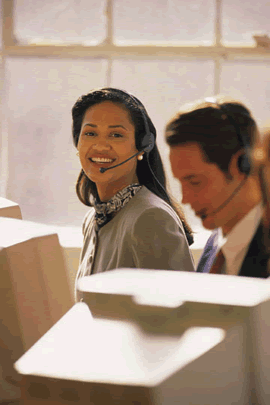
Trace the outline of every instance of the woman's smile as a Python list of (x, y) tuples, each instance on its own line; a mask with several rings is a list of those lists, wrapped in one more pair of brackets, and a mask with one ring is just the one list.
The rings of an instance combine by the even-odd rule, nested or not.
[(95, 167), (96, 165), (98, 168), (103, 167), (108, 167), (117, 159), (113, 158), (110, 158), (106, 156), (92, 156), (87, 159), (91, 162), (90, 163)]
[(90, 159), (90, 161), (97, 163), (110, 163), (114, 161), (115, 160), (107, 158), (101, 157), (93, 157), (88, 159)]

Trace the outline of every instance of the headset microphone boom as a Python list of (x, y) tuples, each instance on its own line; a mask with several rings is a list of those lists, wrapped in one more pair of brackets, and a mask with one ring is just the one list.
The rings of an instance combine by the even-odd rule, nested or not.
[(202, 214), (201, 217), (203, 220), (210, 216), (214, 215), (215, 214), (220, 211), (229, 204), (229, 203), (240, 190), (243, 186), (247, 180), (247, 177), (249, 176), (245, 176), (245, 177), (240, 183), (229, 197), (218, 207), (213, 211), (209, 213)]
[(110, 167), (104, 168), (103, 167), (98, 170), (100, 170), (100, 174), (101, 173), (107, 172), (106, 171), (120, 166), (127, 162), (133, 158), (137, 156), (141, 153), (144, 152), (148, 153), (153, 149), (155, 141), (154, 135), (150, 132), (144, 136), (144, 137), (142, 141), (142, 145), (146, 143), (147, 142), (148, 144), (141, 150), (124, 161), (116, 165)]

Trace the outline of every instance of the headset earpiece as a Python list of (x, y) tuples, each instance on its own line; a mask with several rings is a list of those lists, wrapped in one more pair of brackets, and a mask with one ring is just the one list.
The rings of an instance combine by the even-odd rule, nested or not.
[(146, 134), (143, 138), (141, 144), (141, 150), (149, 154), (154, 147), (155, 143), (155, 138), (153, 134), (154, 133), (148, 132), (150, 133), (146, 133)]
[(248, 153), (243, 153), (245, 154), (240, 155), (238, 159), (238, 165), (239, 171), (246, 174), (247, 175), (249, 175), (251, 168), (250, 160), (248, 155), (246, 154)]
[(141, 144), (138, 149), (141, 152), (150, 153), (154, 147), (155, 143), (155, 138), (154, 134), (150, 131), (150, 128), (148, 123), (147, 116), (146, 112), (145, 112), (143, 104), (134, 96), (129, 93), (124, 92), (127, 94), (134, 100), (137, 107), (140, 112), (144, 122), (144, 126), (145, 134), (141, 140)]
[[(241, 131), (241, 129), (236, 121), (233, 117), (228, 109), (224, 104), (220, 105), (217, 101), (207, 101), (212, 102), (217, 105), (221, 112), (222, 113), (227, 117), (233, 128), (234, 128), (240, 143), (244, 147), (245, 151), (243, 154), (239, 156), (238, 161), (238, 168), (241, 173), (246, 173), (244, 174), (249, 175), (251, 168), (250, 150), (249, 145), (248, 145), (246, 140)], [(243, 113), (242, 114), (247, 116), (248, 118), (250, 114)]]

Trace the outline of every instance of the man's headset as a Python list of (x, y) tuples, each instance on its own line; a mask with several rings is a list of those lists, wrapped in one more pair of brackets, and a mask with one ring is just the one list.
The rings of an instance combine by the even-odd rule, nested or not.
[[(205, 99), (205, 101), (209, 102), (216, 105), (222, 114), (223, 120), (228, 119), (235, 132), (237, 135), (240, 145), (244, 147), (245, 151), (242, 155), (239, 156), (237, 164), (238, 164), (238, 168), (240, 172), (246, 175), (244, 179), (240, 183), (228, 198), (219, 206), (212, 212), (201, 215), (201, 218), (204, 219), (217, 213), (227, 206), (237, 193), (239, 192), (246, 182), (251, 170), (250, 148), (245, 138), (242, 134), (240, 127), (236, 121), (229, 112), (227, 107), (219, 104), (215, 97), (210, 97)], [(249, 114), (242, 113), (249, 117)]]
[[(240, 145), (244, 147), (245, 152), (241, 155), (239, 157), (238, 161), (238, 165), (239, 171), (246, 174), (247, 175), (249, 175), (251, 168), (251, 158), (250, 147), (245, 137), (242, 133), (241, 129), (237, 122), (230, 113), (227, 107), (223, 104), (219, 104), (216, 98), (214, 97), (208, 97), (210, 98), (205, 98), (205, 101), (209, 102), (216, 105), (221, 112), (222, 113), (222, 117), (227, 118), (234, 130), (237, 135)], [(244, 112), (240, 113), (245, 116), (250, 118), (249, 114)]]

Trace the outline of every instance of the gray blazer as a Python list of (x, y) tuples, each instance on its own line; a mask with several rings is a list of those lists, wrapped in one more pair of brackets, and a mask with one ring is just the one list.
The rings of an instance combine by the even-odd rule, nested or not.
[(157, 269), (194, 271), (194, 263), (185, 234), (182, 223), (172, 208), (160, 198), (143, 186), (141, 190), (119, 211), (113, 219), (96, 232), (94, 225), (94, 218), (95, 212), (93, 208), (86, 215), (83, 225), (84, 241), (77, 278), (96, 273), (123, 267), (134, 268)]

